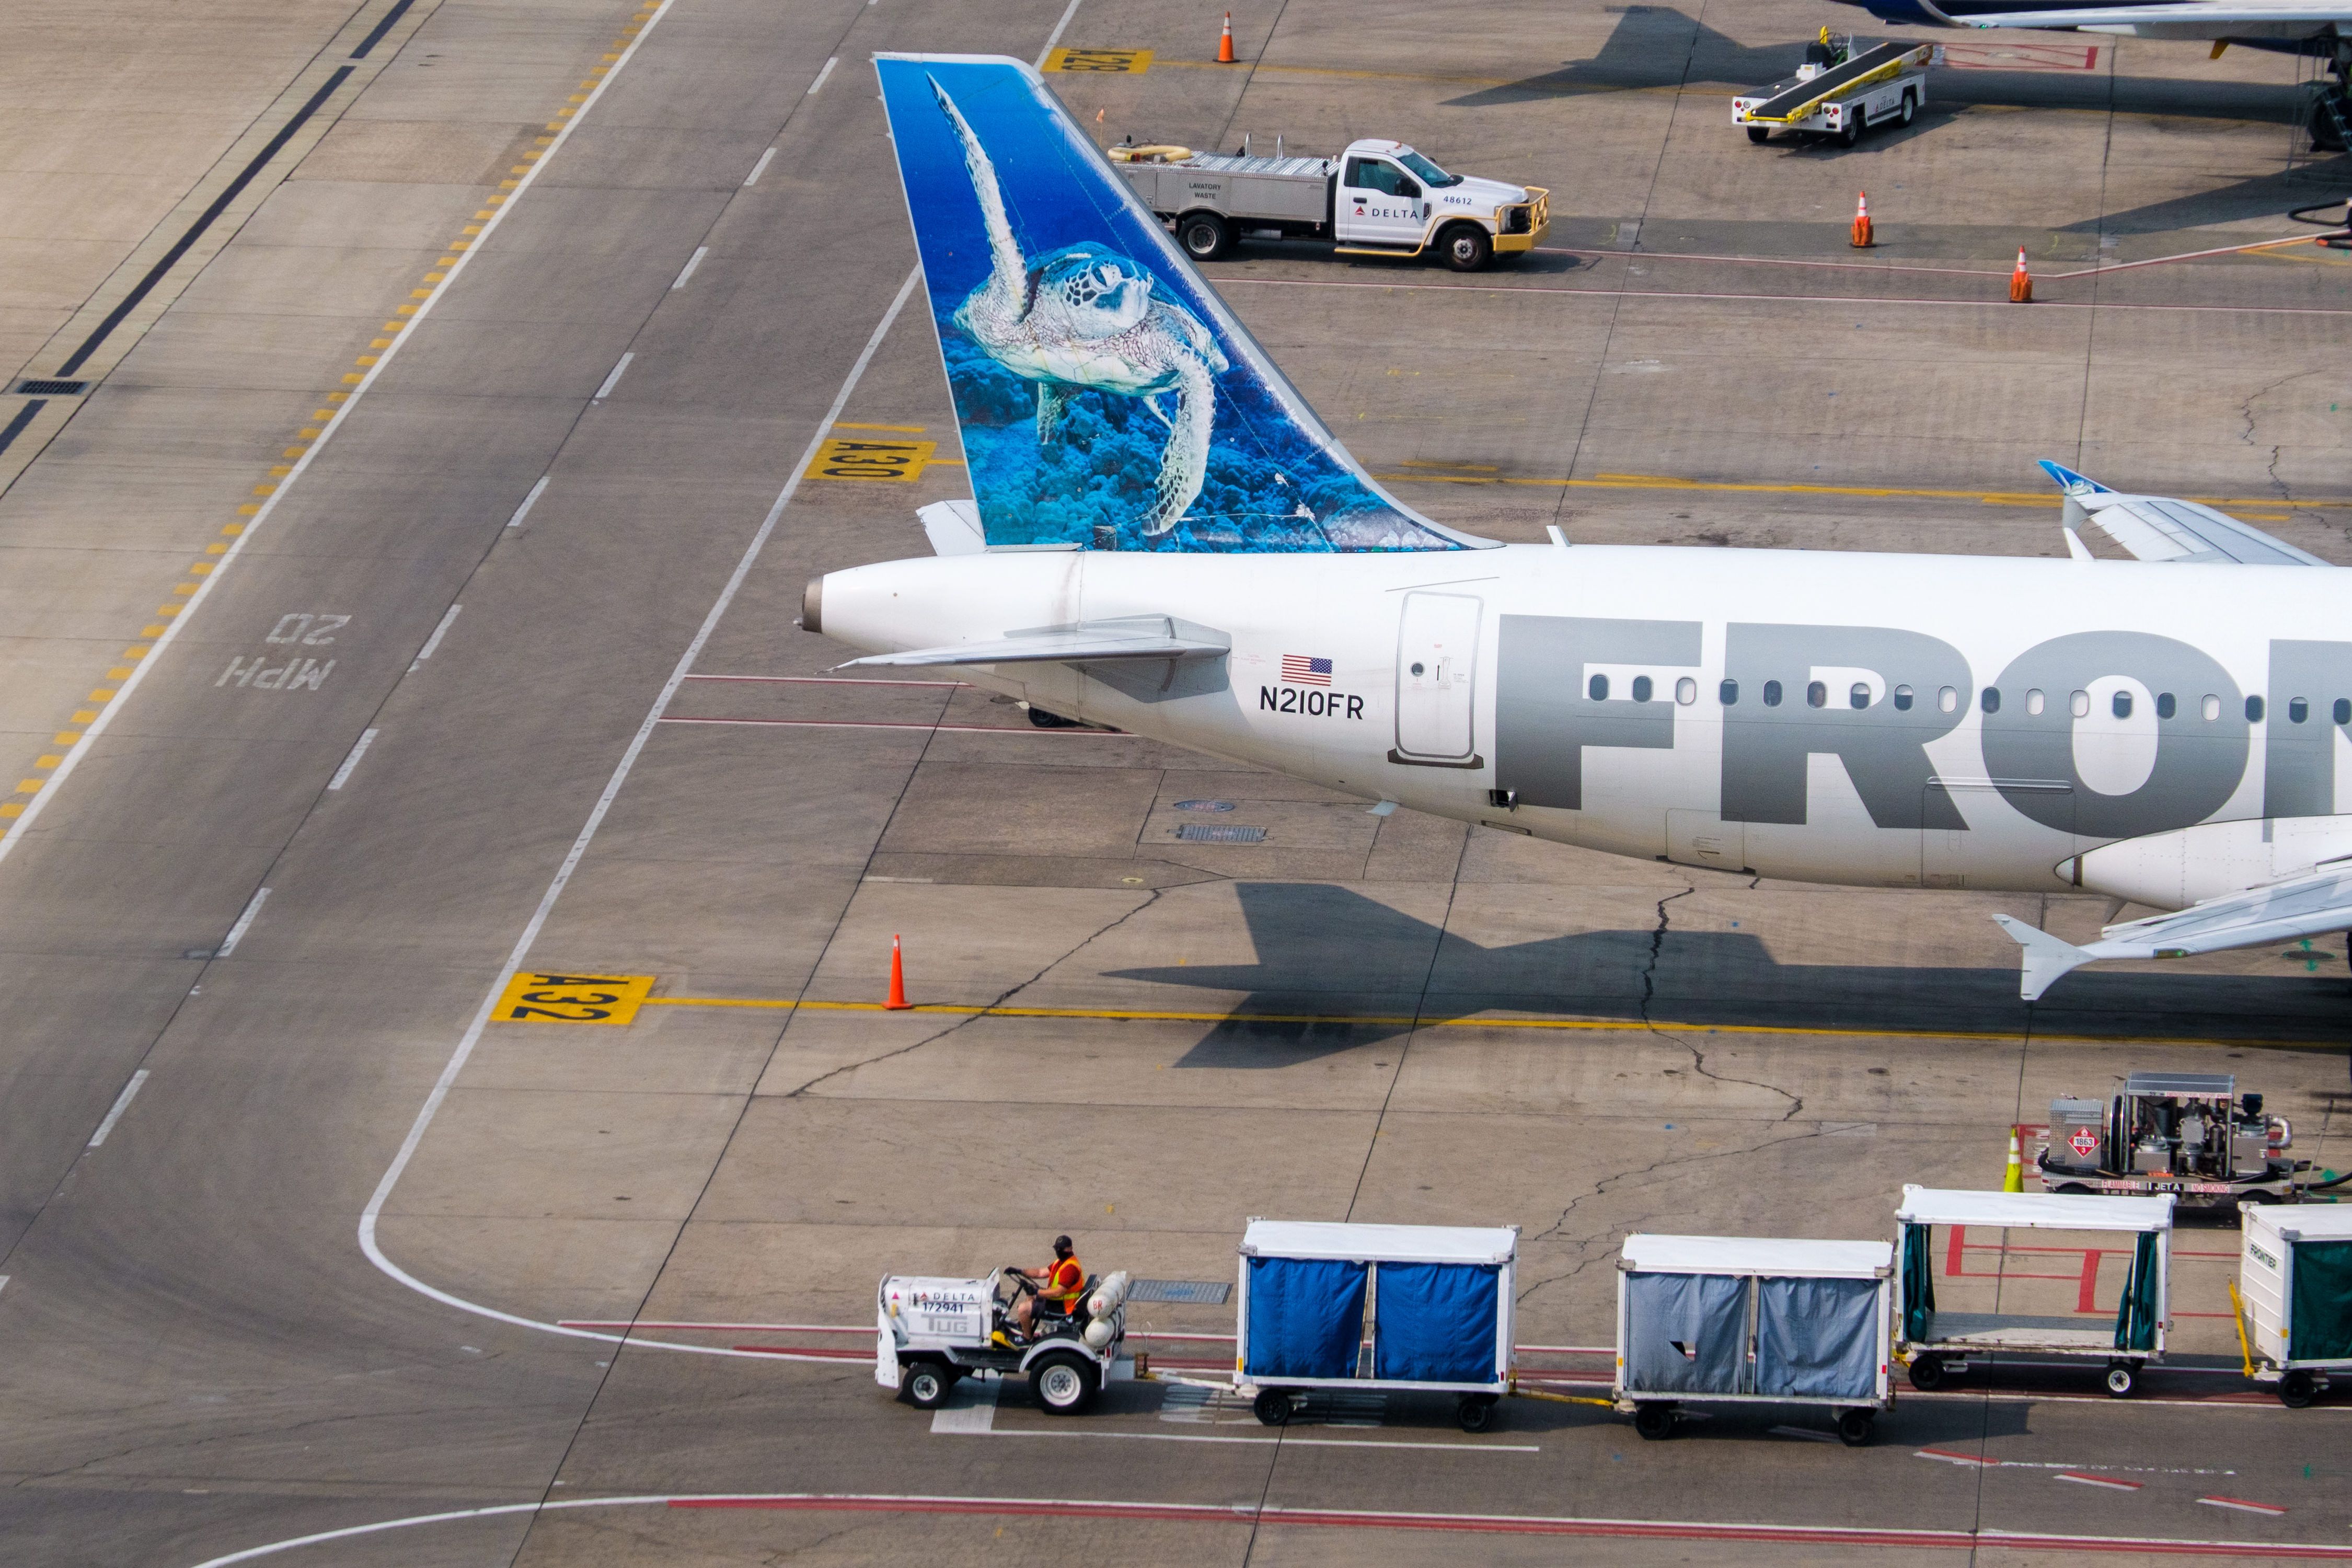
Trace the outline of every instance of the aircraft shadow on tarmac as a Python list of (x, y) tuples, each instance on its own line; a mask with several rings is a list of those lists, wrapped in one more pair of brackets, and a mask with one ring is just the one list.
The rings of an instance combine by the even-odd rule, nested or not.
[[(1493, 107), (1565, 97), (1710, 83), (1738, 89), (1763, 86), (1791, 75), (1803, 57), (1804, 39), (1755, 47), (1744, 46), (1672, 7), (1629, 5), (1600, 52), (1590, 59), (1564, 63), (1559, 69), (1447, 100), (1447, 107)], [(2192, 119), (2295, 123), (2305, 110), (2301, 92), (2292, 86), (2189, 77), (2112, 77), (2104, 69), (2075, 71), (2014, 71), (1945, 68), (1933, 73), (1928, 112), (1976, 106), (2095, 110)]]
[[(2172, 973), (2150, 966), (2078, 973), (2031, 1010), (2019, 998), (2016, 968), (1954, 968), (1888, 964), (1780, 963), (1753, 933), (1674, 929), (1670, 904), (1665, 928), (1589, 931), (1488, 947), (1338, 886), (1311, 883), (1238, 882), (1235, 889), (1259, 962), (1244, 965), (1182, 965), (1112, 971), (1112, 978), (1247, 994), (1176, 1063), (1179, 1068), (1282, 1068), (1408, 1033), (1412, 1016), (1429, 1021), (1495, 1012), (1655, 1021), (1729, 1029), (1746, 1026), (1922, 1032), (2074, 1035), (2143, 1040), (2243, 1038), (2326, 1047), (2352, 1044), (2352, 1005), (2337, 954), (2322, 950), (2319, 973), (2280, 977)], [(1956, 900), (1948, 904), (1953, 922), (1981, 919), (1980, 911)]]
[(2324, 201), (2328, 207), (2340, 205), (2347, 183), (2352, 183), (2352, 158), (2339, 156), (2325, 163), (2307, 163), (2289, 173), (2277, 173), (2068, 225), (2058, 232), (2126, 234), (2169, 233), (2184, 229), (2278, 216), (2289, 209)]

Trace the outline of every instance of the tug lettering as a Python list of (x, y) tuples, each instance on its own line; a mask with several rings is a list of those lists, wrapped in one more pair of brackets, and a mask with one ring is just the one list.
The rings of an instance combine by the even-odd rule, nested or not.
[(1363, 714), (1363, 700), (1360, 697), (1313, 689), (1262, 686), (1260, 691), (1260, 710), (1319, 717), (1343, 717), (1360, 721)]

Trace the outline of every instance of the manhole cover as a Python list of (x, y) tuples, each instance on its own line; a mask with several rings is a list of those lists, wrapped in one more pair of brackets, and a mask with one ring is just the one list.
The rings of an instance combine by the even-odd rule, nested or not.
[(1175, 829), (1175, 837), (1181, 841), (1223, 843), (1258, 843), (1265, 840), (1267, 831), (1262, 827), (1236, 825), (1188, 824)]
[(1225, 1282), (1150, 1279), (1138, 1279), (1132, 1283), (1127, 1300), (1135, 1302), (1159, 1302), (1222, 1305), (1227, 1300), (1231, 1287)]
[(1203, 799), (1178, 801), (1175, 805), (1175, 809), (1196, 812), (1226, 813), (1235, 809), (1234, 802)]

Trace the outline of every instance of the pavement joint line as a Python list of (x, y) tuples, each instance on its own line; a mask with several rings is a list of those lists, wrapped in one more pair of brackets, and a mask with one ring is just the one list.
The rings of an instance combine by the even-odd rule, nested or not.
[[(547, 145), (528, 156), (527, 166), (513, 189), (496, 200), (480, 226), (467, 226), (477, 237), (453, 243), (427, 279), (431, 286), (382, 352), (360, 356), (362, 370), (344, 375), (345, 390), (325, 394), (328, 408), (315, 412), (316, 434), (281, 478), (253, 489), (262, 500), (238, 508), (242, 521), (224, 526), (228, 546), (194, 583), (181, 583), (171, 591), (185, 602), (160, 609), (164, 619), (150, 651), (158, 656), (170, 646), (278, 507), (411, 338), (405, 328), (424, 320), (439, 303), (470, 261), (478, 244), (488, 239), (545, 167), (549, 157), (568, 140), (576, 114), (542, 139)], [(47, 780), (27, 801), (0, 804), (0, 863), (20, 843), (158, 660), (143, 658), (118, 685), (93, 690), (87, 700), (98, 706), (92, 717), (67, 748)], [(661, 0), (643, 26), (633, 25), (618, 62), (590, 90), (581, 109), (592, 108), (648, 30), (675, 0)]]
[(2304, 1561), (2352, 1561), (2352, 1544), (2046, 1533), (1980, 1528), (1968, 1530), (1626, 1519), (1589, 1516), (1451, 1513), (1306, 1508), (1261, 1502), (1181, 1502), (936, 1494), (803, 1493), (646, 1494), (540, 1500), (444, 1511), (350, 1526), (263, 1544), (206, 1560), (194, 1568), (225, 1568), (295, 1550), (405, 1529), (493, 1518), (626, 1507), (1111, 1520), (1149, 1522), (1289, 1526), (1459, 1533), (1872, 1547), (1971, 1552), (1989, 1547), (2030, 1551)]
[[(934, 1003), (918, 1004), (902, 1011), (948, 1016), (1175, 1023), (1325, 1025), (1394, 1027), (1417, 1022), (1409, 1015), (1283, 1014), (1153, 1009), (1066, 1008)], [(2019, 1038), (2015, 1032), (1895, 1027), (1869, 1028), (1783, 1025), (1659, 1021), (1657, 1029), (1727, 1034), (1836, 1038), (1934, 1039), (2008, 1043)], [(1643, 1032), (1641, 1020), (1592, 1017), (1493, 1017), (1424, 1015), (1416, 1021), (1424, 1027)], [(640, 1005), (877, 1013), (887, 1010), (882, 1003), (807, 999), (647, 996)], [(2177, 1046), (2341, 1050), (2341, 1043), (2256, 1037), (2158, 1037), (2136, 1032), (2128, 1037), (2037, 1033), (2036, 1039), (2070, 1044), (2114, 1044), (2126, 1038)]]
[[(1894, 306), (2014, 310), (2008, 299), (1938, 299), (1924, 297), (1811, 295), (1586, 288), (1496, 283), (1396, 282), (1222, 276), (1218, 287), (1246, 285), (1287, 288), (1417, 291), (1462, 291), (1580, 298), (1601, 300), (1633, 299), (1719, 302), (1748, 302), (1856, 307)], [(2352, 308), (2196, 304), (2190, 303), (2037, 300), (2032, 309), (2044, 310), (2165, 311), (2185, 313), (2336, 317), (2352, 316)]]

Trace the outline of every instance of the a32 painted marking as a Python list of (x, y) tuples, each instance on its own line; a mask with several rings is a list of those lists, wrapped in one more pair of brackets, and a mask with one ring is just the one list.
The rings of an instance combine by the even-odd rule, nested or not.
[(1052, 50), (1043, 68), (1048, 72), (1124, 74), (1141, 74), (1149, 69), (1154, 52), (1148, 49), (1089, 49), (1063, 47)]
[(499, 1021), (615, 1025), (628, 1025), (649, 994), (656, 977), (648, 975), (590, 975), (541, 973), (518, 973), (503, 992), (492, 1015)]
[(835, 437), (827, 439), (806, 472), (808, 477), (837, 479), (912, 481), (918, 479), (936, 451), (936, 442), (871, 440)]

